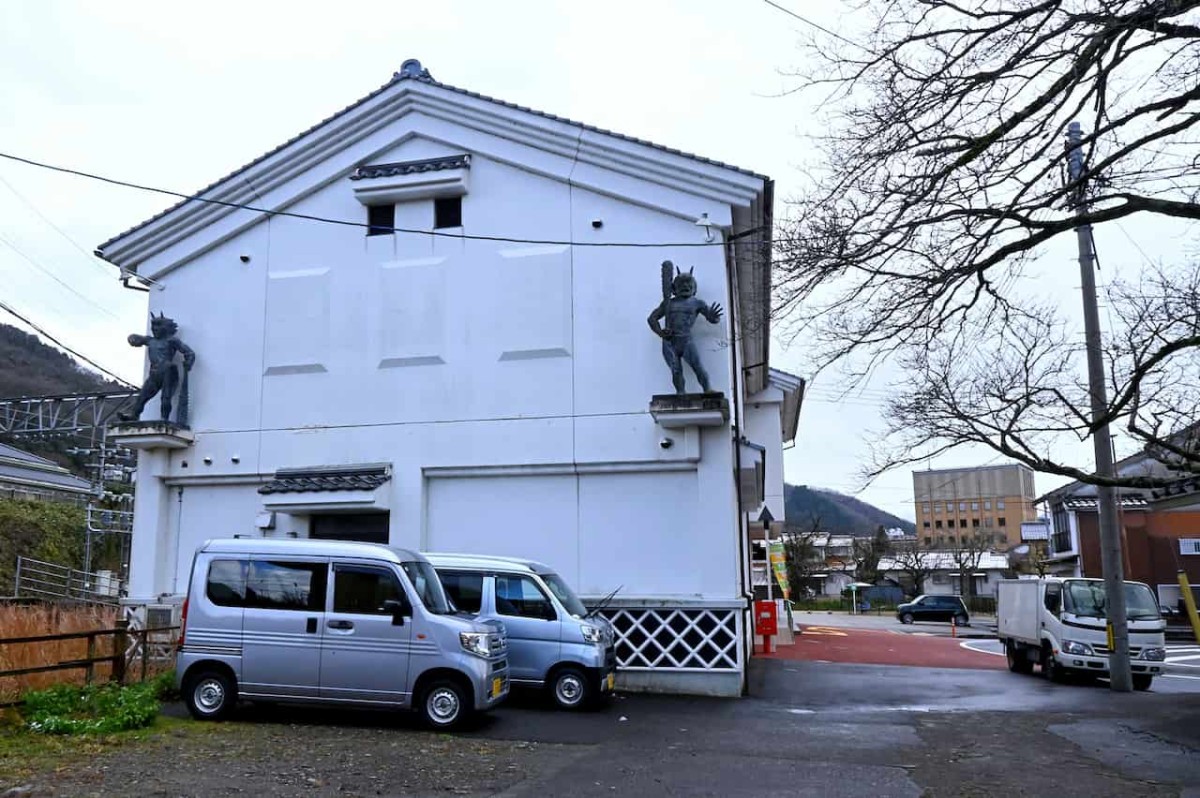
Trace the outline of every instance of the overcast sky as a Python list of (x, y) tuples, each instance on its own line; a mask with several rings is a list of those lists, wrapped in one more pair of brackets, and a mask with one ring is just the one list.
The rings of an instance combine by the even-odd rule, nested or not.
[[(800, 65), (799, 41), (814, 32), (760, 0), (555, 2), (319, 3), (296, 2), (68, 2), (11, 0), (0, 5), (0, 151), (135, 182), (188, 192), (206, 185), (385, 83), (406, 58), (418, 57), (439, 81), (763, 172), (775, 178), (778, 208), (800, 189), (799, 166), (812, 158), (813, 97), (784, 94), (793, 84), (784, 74)], [(168, 198), (0, 161), (0, 297), (75, 348), (132, 382), (140, 381), (143, 353), (124, 344), (126, 334), (146, 328), (145, 295), (120, 288), (115, 269), (89, 255), (97, 244), (171, 204)], [(890, 374), (885, 370), (865, 389), (841, 400), (835, 377), (817, 379), (803, 410), (797, 444), (785, 454), (787, 481), (854, 492)], [(1129, 224), (1097, 229), (1097, 244), (1111, 273), (1182, 248), (1179, 236), (1153, 234)], [(1030, 284), (1077, 307), (1078, 270), (1070, 240), (1049, 247)], [(902, 470), (879, 479), (858, 496), (898, 515), (913, 518), (911, 474)], [(846, 30), (838, 5), (799, 0), (780, 2), (832, 29)], [(772, 365), (807, 375), (803, 341), (774, 341)], [(988, 450), (944, 456), (927, 464), (934, 468), (999, 462)], [(1039, 493), (1062, 483), (1038, 476)]]

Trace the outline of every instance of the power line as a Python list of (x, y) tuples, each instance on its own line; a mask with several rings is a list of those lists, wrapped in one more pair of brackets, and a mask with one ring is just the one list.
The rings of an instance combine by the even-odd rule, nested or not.
[(0, 181), (23, 203), (44, 222), (55, 231), (74, 248), (82, 254), (89, 263), (94, 265), (107, 276), (111, 276), (105, 262), (95, 257), (93, 253), (89, 252), (58, 226), (48, 217), (40, 211), (37, 206), (0, 174)]
[[(214, 199), (136, 183), (38, 161), (0, 151), (0, 157), (27, 165), (119, 186), (180, 198), (186, 202), (192, 201), (260, 213), (270, 217), (284, 217), (357, 228), (371, 228), (370, 223), (293, 212), (267, 209), (246, 204)], [(729, 242), (719, 239), (709, 242), (603, 242), (516, 238), (504, 236), (442, 232), (437, 230), (428, 230), (393, 227), (390, 232), (422, 235), (457, 240), (473, 240), (540, 245), (561, 245), (600, 248), (689, 248), (724, 247)]]
[(810, 19), (799, 14), (771, 0), (763, 0), (766, 4), (806, 24), (835, 38), (864, 50), (868, 50), (862, 45), (823, 26)]
[(4, 310), (27, 325), (39, 334), (70, 354), (93, 367), (93, 368), (124, 386), (133, 389), (137, 387), (80, 353), (64, 344), (37, 324), (2, 301), (0, 301), (0, 309)]
[(0, 234), (0, 241), (6, 245), (19, 256), (31, 265), (49, 277), (78, 298), (91, 305), (112, 318), (119, 320), (120, 317), (100, 305), (92, 299), (81, 293), (60, 278), (48, 269), (37, 262), (5, 237)]

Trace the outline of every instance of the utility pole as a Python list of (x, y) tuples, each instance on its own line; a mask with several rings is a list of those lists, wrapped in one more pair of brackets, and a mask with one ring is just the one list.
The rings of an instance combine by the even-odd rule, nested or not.
[[(1097, 486), (1099, 529), (1108, 621), (1111, 643), (1109, 662), (1111, 690), (1121, 692), (1132, 691), (1121, 533), (1116, 492), (1112, 485)], [(1085, 337), (1096, 471), (1097, 476), (1110, 478), (1114, 476), (1112, 448), (1108, 422), (1098, 423), (1106, 414), (1108, 409), (1094, 269), (1094, 257), (1091, 224), (1082, 223), (1076, 226), (1084, 317)], [(1066, 147), (1071, 203), (1077, 219), (1084, 217), (1088, 210), (1087, 186), (1088, 176), (1081, 144), (1082, 134), (1080, 122), (1070, 122)]]

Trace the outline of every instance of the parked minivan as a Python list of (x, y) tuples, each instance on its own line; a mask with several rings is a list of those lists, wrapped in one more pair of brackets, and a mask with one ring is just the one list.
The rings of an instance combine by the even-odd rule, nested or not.
[(588, 611), (569, 585), (547, 565), (529, 560), (477, 555), (426, 553), (456, 607), (484, 619), (502, 621), (508, 634), (510, 674), (514, 684), (546, 688), (560, 708), (575, 710), (593, 706), (614, 689), (616, 664), (613, 629), (606, 619)]
[(510, 690), (504, 625), (456, 615), (431, 564), (418, 553), (376, 544), (339, 541), (234, 539), (207, 541), (195, 554), (185, 603), (177, 663), (177, 681), (189, 711), (197, 719), (216, 720), (229, 714), (238, 699), (415, 709), (430, 728), (456, 728), (475, 711), (493, 708)]

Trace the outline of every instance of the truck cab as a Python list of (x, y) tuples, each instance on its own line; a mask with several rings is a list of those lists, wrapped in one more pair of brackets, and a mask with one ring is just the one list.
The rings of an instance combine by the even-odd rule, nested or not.
[[(1043, 676), (1057, 682), (1070, 676), (1103, 677), (1108, 675), (1110, 654), (1104, 581), (1099, 579), (1048, 578), (1005, 580), (998, 584), (997, 631), (1004, 646), (1010, 671), (1031, 674), (1035, 663), (1040, 664)], [(1125, 589), (1133, 686), (1140, 690), (1150, 689), (1153, 677), (1164, 672), (1165, 648), (1165, 625), (1152, 591), (1144, 583), (1126, 582)]]

